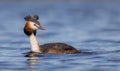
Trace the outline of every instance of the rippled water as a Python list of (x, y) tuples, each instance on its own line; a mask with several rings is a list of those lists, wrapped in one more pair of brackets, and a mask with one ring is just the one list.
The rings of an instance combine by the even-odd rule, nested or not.
[[(82, 2), (18, 2), (0, 2), (0, 71), (53, 71), (107, 71), (105, 70), (112, 71), (120, 71), (120, 36), (120, 7), (119, 9), (120, 3), (115, 2), (111, 3), (110, 3)], [(23, 27), (25, 23), (24, 16), (29, 15), (33, 15), (37, 13), (40, 17), (40, 23), (48, 30), (44, 31), (38, 31), (37, 33), (37, 37), (39, 41), (40, 44), (48, 43), (53, 42), (61, 42), (69, 44), (82, 51), (82, 53), (80, 54), (65, 54), (61, 55), (49, 54), (44, 54), (36, 55), (36, 57), (25, 57), (26, 53), (30, 50), (29, 40), (28, 40), (27, 36), (24, 35), (23, 31)]]

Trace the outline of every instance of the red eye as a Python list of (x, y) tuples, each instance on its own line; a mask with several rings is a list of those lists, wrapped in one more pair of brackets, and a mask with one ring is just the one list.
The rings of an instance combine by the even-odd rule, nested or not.
[(36, 26), (36, 24), (33, 25)]

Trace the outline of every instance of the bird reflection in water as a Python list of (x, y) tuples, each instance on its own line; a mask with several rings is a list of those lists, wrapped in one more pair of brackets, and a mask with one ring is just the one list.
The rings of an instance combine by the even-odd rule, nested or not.
[(28, 66), (29, 64), (30, 69), (32, 69), (34, 71), (38, 71), (35, 69), (37, 69), (39, 62), (39, 57), (43, 57), (43, 56), (37, 53), (30, 53), (32, 52), (28, 53), (28, 54), (24, 56), (28, 58), (27, 61)]

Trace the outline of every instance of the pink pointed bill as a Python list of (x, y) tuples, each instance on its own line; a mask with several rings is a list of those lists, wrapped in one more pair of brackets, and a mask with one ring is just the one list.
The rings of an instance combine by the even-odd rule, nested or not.
[(45, 28), (40, 25), (36, 24), (35, 25), (36, 27), (41, 30), (47, 30)]
[(46, 30), (44, 27), (40, 26), (37, 28), (41, 30)]

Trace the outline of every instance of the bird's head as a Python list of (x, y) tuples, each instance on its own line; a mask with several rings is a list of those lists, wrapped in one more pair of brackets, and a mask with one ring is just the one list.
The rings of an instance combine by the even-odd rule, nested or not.
[(27, 21), (26, 22), (24, 29), (24, 33), (29, 36), (29, 34), (30, 36), (33, 32), (35, 36), (36, 34), (36, 30), (41, 29), (39, 30), (44, 30), (46, 29), (42, 27), (38, 20), (40, 18), (36, 15), (32, 16), (34, 17), (28, 16), (27, 16), (23, 18)]

